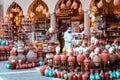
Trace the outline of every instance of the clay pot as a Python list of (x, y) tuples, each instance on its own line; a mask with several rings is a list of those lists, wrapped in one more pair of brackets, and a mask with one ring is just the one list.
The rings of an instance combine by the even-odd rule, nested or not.
[(101, 55), (102, 62), (105, 64), (107, 64), (110, 58), (109, 59), (109, 55), (107, 51), (105, 50), (104, 50)]
[(16, 52), (13, 48), (10, 52), (11, 57), (12, 56), (16, 56)]
[(18, 60), (16, 56), (10, 56), (9, 59), (10, 64), (12, 61), (13, 60), (15, 60), (16, 63)]
[(80, 54), (77, 56), (77, 62), (81, 62), (79, 63), (82, 64), (85, 58), (84, 55)]
[(18, 59), (22, 60), (22, 63), (24, 63), (26, 58), (25, 59), (25, 55), (24, 55), (20, 53), (19, 53), (17, 57)]
[(1, 51), (5, 51), (5, 46), (1, 46)]
[(117, 59), (117, 55), (115, 54), (110, 54), (110, 62), (112, 63), (116, 61)]
[(40, 68), (40, 72), (43, 77), (44, 75), (44, 74), (46, 67), (45, 66), (41, 66)]
[(13, 69), (17, 68), (16, 67), (16, 62), (14, 61), (13, 60), (10, 64), (10, 68)]
[(61, 76), (61, 72), (59, 71), (57, 71), (57, 77), (60, 78)]
[(74, 74), (75, 73), (71, 72), (69, 73), (68, 74), (68, 80), (73, 80), (73, 76)]
[(70, 66), (74, 66), (75, 62), (75, 57), (73, 56), (69, 56), (68, 58), (68, 62)]
[(86, 57), (84, 61), (85, 68), (88, 68), (90, 65), (90, 59)]
[(37, 62), (38, 61), (37, 58), (37, 54), (35, 53), (31, 50), (30, 49), (26, 56), (28, 62)]
[(5, 50), (8, 51), (10, 50), (10, 47), (9, 46), (5, 46)]
[(54, 59), (55, 64), (59, 64), (61, 60), (61, 56), (58, 54), (55, 55), (53, 61)]
[(53, 77), (56, 78), (57, 77), (57, 73), (55, 72), (54, 71)]
[(93, 57), (93, 61), (95, 65), (95, 66), (99, 66), (101, 62), (101, 57), (97, 54)]
[(77, 76), (77, 80), (82, 80), (82, 74), (80, 72)]
[(64, 79), (64, 75), (65, 71), (62, 71), (61, 74), (61, 78)]
[(64, 63), (67, 61), (67, 57), (64, 53), (62, 56), (61, 54), (61, 62)]
[(73, 75), (73, 80), (77, 80), (77, 76), (75, 75)]

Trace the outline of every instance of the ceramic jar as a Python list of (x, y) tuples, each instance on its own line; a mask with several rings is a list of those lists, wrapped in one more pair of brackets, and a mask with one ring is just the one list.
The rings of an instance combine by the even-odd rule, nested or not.
[(55, 64), (60, 64), (61, 58), (62, 57), (58, 54), (55, 55), (53, 61), (54, 59)]
[(77, 61), (78, 63), (82, 64), (85, 58), (84, 55), (80, 54), (78, 55), (77, 56)]
[(75, 60), (76, 60), (74, 56), (70, 55), (68, 58), (68, 62), (70, 66), (74, 66), (75, 62)]
[(101, 55), (101, 59), (104, 64), (106, 65), (108, 62), (110, 58), (109, 59), (109, 55), (107, 51), (105, 50), (104, 50)]
[(86, 69), (88, 69), (90, 65), (90, 60), (87, 56), (84, 60), (84, 65)]
[(64, 54), (62, 54), (61, 57), (61, 62), (64, 63), (67, 61), (67, 56)]
[(93, 62), (95, 66), (99, 66), (101, 62), (101, 56), (100, 58), (99, 54), (96, 54), (93, 58)]
[(73, 80), (73, 75), (75, 74), (71, 71), (72, 72), (68, 73), (68, 80)]

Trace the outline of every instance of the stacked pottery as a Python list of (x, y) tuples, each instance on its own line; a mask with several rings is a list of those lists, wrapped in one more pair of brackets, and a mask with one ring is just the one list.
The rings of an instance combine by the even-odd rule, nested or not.
[(95, 56), (93, 58), (93, 62), (95, 66), (100, 66), (101, 60), (101, 58), (99, 54), (99, 49), (97, 47), (95, 50)]
[(24, 51), (24, 48), (22, 44), (20, 43), (18, 43), (18, 50), (17, 48), (18, 56), (17, 55), (18, 59), (22, 60), (23, 64), (24, 63), (26, 58), (25, 59), (25, 55), (23, 55)]
[(109, 55), (107, 51), (105, 49), (101, 54), (101, 58), (104, 65), (107, 65), (110, 58), (109, 59)]
[(37, 59), (37, 55), (38, 54), (34, 53), (33, 49), (33, 45), (31, 44), (29, 44), (28, 47), (29, 50), (26, 56), (27, 57), (27, 61), (30, 62), (37, 62), (38, 60)]

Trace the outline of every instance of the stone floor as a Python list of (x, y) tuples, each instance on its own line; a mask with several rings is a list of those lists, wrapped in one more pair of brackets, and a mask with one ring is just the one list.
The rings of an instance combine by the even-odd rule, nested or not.
[(39, 71), (39, 67), (34, 68), (30, 69), (15, 70), (6, 69), (5, 64), (6, 66), (6, 61), (1, 61), (0, 64), (0, 80), (61, 80), (63, 79), (53, 78), (42, 76), (41, 76)]

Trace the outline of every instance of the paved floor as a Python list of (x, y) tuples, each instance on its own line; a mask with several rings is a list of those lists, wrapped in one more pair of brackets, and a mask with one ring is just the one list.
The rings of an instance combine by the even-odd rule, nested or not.
[(63, 79), (53, 78), (42, 76), (41, 76), (39, 71), (39, 67), (34, 68), (30, 69), (16, 70), (14, 70), (6, 69), (5, 64), (6, 66), (6, 61), (1, 61), (0, 64), (0, 80), (61, 80)]

